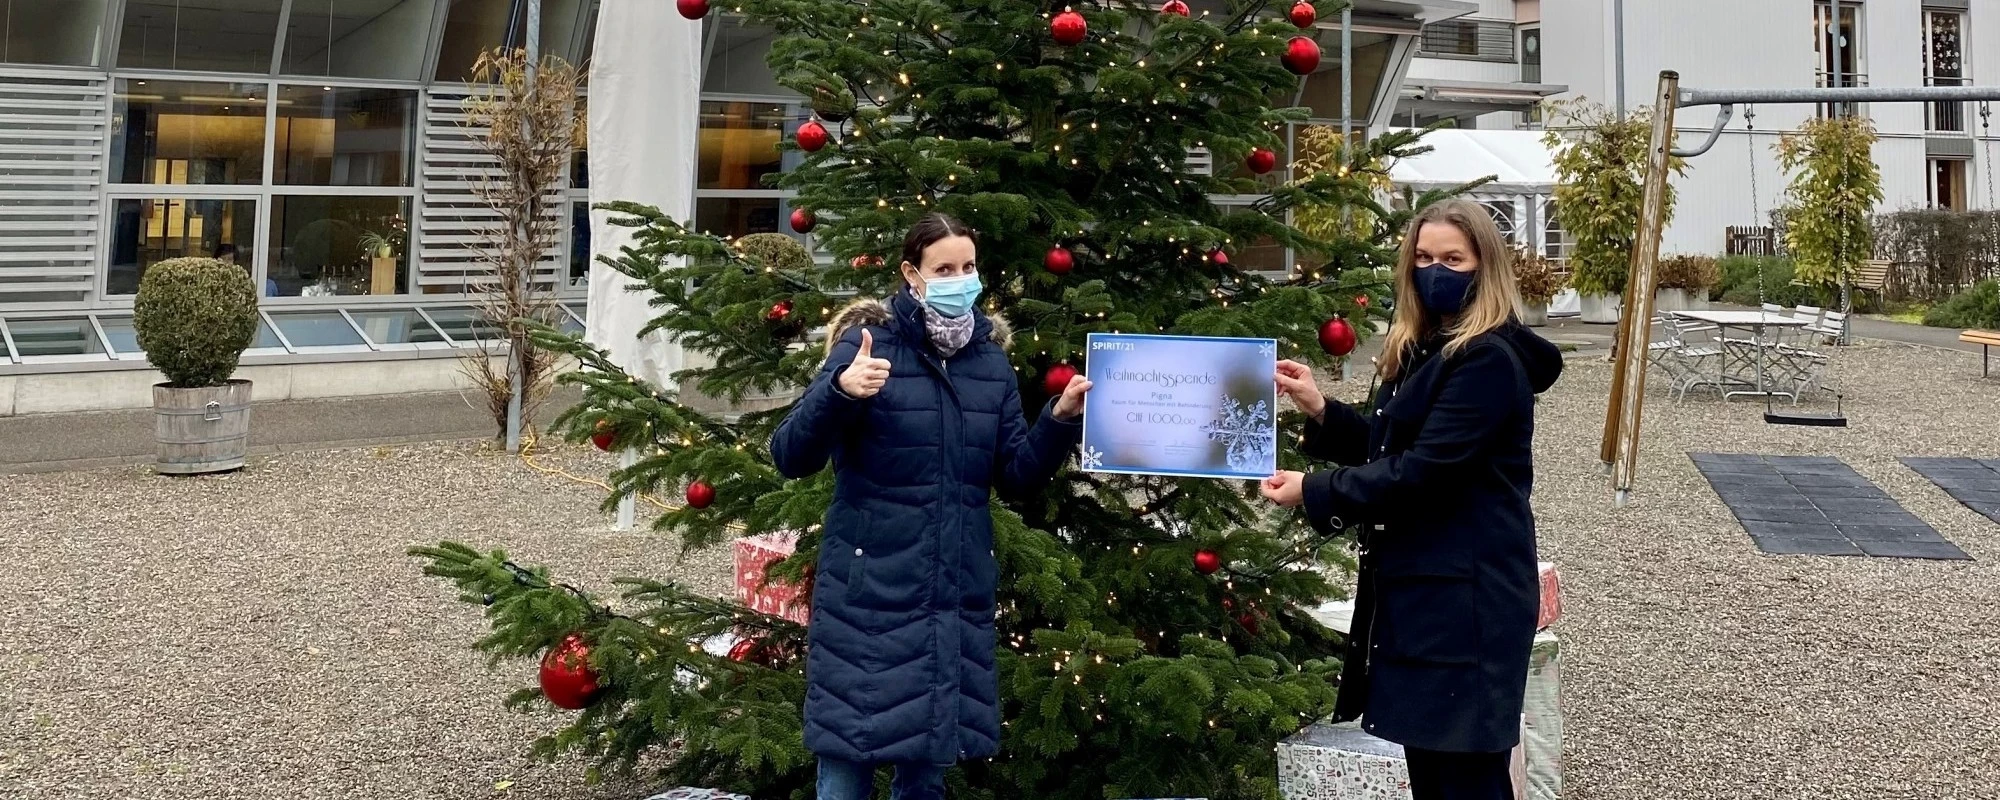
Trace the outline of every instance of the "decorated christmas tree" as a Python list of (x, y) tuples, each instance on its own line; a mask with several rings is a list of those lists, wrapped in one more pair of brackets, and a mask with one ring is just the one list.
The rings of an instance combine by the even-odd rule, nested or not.
[[(1408, 195), (1392, 209), (1381, 202), (1382, 164), (1420, 152), (1419, 133), (1387, 134), (1283, 179), (1275, 153), (1306, 110), (1282, 107), (1321, 57), (1309, 34), (1314, 8), (1248, 0), (1211, 14), (1182, 3), (1055, 5), (1017, 0), (742, 0), (739, 14), (779, 32), (769, 63), (816, 111), (782, 145), (805, 155), (776, 185), (796, 192), (791, 225), (834, 259), (822, 267), (781, 236), (715, 239), (647, 207), (610, 203), (617, 224), (635, 229), (631, 244), (603, 261), (651, 293), (657, 316), (641, 335), (662, 330), (713, 363), (678, 375), (712, 398), (786, 392), (809, 383), (825, 357), (823, 324), (854, 296), (880, 298), (898, 290), (901, 236), (920, 215), (943, 210), (978, 229), (984, 313), (1009, 320), (1023, 403), (1035, 410), (1084, 363), (1087, 333), (1130, 332), (1276, 338), (1282, 356), (1332, 369), (1380, 315), (1396, 238), (1411, 211), (1445, 194)], [(1342, 641), (1303, 611), (1338, 595), (1346, 548), (1263, 503), (1250, 482), (1115, 476), (1070, 467), (1036, 497), (993, 502), (1003, 740), (999, 757), (963, 763), (952, 775), (955, 798), (1276, 797), (1274, 743), (1331, 711)], [(656, 767), (668, 781), (775, 798), (811, 797), (814, 761), (802, 744), (804, 627), (660, 581), (628, 579), (610, 600), (492, 554), (451, 543), (414, 550), (486, 610), (494, 632), (477, 644), (495, 656), (542, 657), (541, 687), (523, 689), (511, 702), (582, 709), (570, 726), (536, 744), (544, 754), (581, 750), (605, 768)], [(635, 492), (676, 498), (654, 524), (696, 549), (773, 531), (798, 533), (796, 551), (766, 577), (810, 587), (833, 474), (785, 481), (767, 447), (785, 409), (721, 416), (692, 411), (672, 388), (634, 379), (587, 342), (541, 328), (535, 344), (575, 357), (586, 400), (553, 423), (570, 438), (642, 454), (635, 466), (613, 472), (607, 508)], [(1249, 247), (1285, 247), (1316, 265), (1258, 272), (1238, 263)], [(1349, 210), (1323, 239), (1286, 224), (1293, 212)], [(1219, 194), (1262, 198), (1233, 212), (1210, 200)], [(706, 16), (704, 0), (679, 0), (684, 16)], [(1292, 441), (1302, 421), (1287, 413), (1280, 442)], [(722, 655), (702, 647), (720, 637), (736, 637)]]

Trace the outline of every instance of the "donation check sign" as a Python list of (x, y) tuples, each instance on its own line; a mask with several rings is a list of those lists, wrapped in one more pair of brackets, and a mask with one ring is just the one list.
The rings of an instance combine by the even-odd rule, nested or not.
[(1093, 385), (1085, 404), (1081, 463), (1084, 470), (1109, 473), (1261, 480), (1276, 470), (1275, 340), (1154, 335), (1092, 333), (1088, 337), (1087, 375)]

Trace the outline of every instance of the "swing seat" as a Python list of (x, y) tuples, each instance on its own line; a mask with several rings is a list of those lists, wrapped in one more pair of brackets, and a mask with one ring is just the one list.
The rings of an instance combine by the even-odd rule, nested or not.
[(1800, 426), (1848, 428), (1848, 421), (1842, 410), (1842, 395), (1835, 393), (1836, 407), (1831, 414), (1824, 414), (1799, 411), (1795, 408), (1781, 412), (1775, 409), (1767, 394), (1767, 408), (1763, 418), (1767, 424)]

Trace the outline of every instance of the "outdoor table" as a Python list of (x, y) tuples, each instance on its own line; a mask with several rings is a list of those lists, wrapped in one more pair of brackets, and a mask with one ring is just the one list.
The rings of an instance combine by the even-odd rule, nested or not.
[(1785, 314), (1779, 314), (1761, 311), (1738, 311), (1717, 310), (1713, 311), (1681, 311), (1667, 312), (1672, 316), (1712, 324), (1725, 331), (1731, 329), (1749, 331), (1756, 351), (1753, 360), (1755, 376), (1752, 389), (1725, 392), (1724, 400), (1739, 395), (1755, 395), (1759, 396), (1782, 395), (1795, 398), (1796, 394), (1778, 390), (1769, 383), (1769, 372), (1765, 365), (1768, 350), (1773, 349), (1764, 336), (1766, 328), (1806, 328), (1811, 321)]

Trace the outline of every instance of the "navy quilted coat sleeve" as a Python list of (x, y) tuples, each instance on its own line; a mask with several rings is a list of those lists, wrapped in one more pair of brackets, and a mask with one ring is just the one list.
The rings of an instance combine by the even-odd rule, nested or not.
[[(1014, 372), (992, 323), (981, 317), (972, 343), (945, 359), (929, 345), (916, 301), (904, 293), (888, 303), (862, 302), (835, 316), (828, 362), (782, 423), (771, 444), (779, 471), (790, 477), (811, 476), (831, 461), (836, 489), (824, 523), (808, 633), (805, 744), (815, 753), (863, 763), (916, 762), (944, 764), (998, 753), (1000, 726), (994, 618), (998, 573), (989, 500), (996, 489), (1008, 494), (1033, 492), (1059, 469), (1080, 438), (1080, 426), (1054, 420), (1046, 408), (1032, 427), (1024, 417)], [(836, 375), (852, 361), (863, 326), (872, 332), (875, 356), (890, 361), (890, 378), (878, 395), (857, 401), (838, 391)]]

